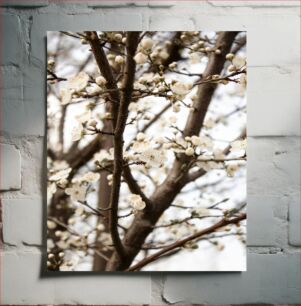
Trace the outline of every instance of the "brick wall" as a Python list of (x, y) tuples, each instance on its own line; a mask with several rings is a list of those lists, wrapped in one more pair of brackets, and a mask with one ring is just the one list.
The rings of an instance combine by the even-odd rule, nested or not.
[[(65, 1), (31, 0), (1, 0), (1, 18), (3, 33), (1, 47), (2, 56), (0, 69), (2, 94), (1, 111), (1, 190), (3, 217), (3, 250), (1, 256), (2, 304), (69, 303), (101, 304), (224, 303), (298, 303), (300, 283), (300, 193), (299, 129), (300, 119), (300, 14), (299, 1), (93, 1), (83, 1), (77, 4)], [(104, 274), (80, 273), (69, 275), (48, 276), (41, 273), (41, 261), (44, 241), (43, 236), (43, 219), (46, 213), (43, 197), (44, 186), (45, 138), (45, 58), (45, 35), (47, 30), (84, 30), (89, 29), (114, 30), (244, 30), (248, 32), (248, 235), (248, 273), (178, 273)]]

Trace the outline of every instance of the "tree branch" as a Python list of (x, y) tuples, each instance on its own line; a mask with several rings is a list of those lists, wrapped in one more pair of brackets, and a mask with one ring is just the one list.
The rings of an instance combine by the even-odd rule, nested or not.
[(102, 148), (102, 141), (103, 143), (101, 136), (97, 136), (94, 140), (90, 142), (87, 146), (75, 153), (74, 151), (65, 156), (65, 159), (73, 170), (74, 171), (75, 171), (85, 164), (92, 158), (94, 154)]
[(244, 213), (239, 216), (231, 219), (223, 219), (217, 223), (186, 238), (176, 242), (163, 249), (148, 257), (144, 259), (138, 263), (134, 265), (127, 270), (125, 271), (133, 271), (140, 270), (141, 268), (154, 261), (163, 255), (175, 249), (179, 248), (183, 246), (188, 242), (198, 238), (205, 235), (209, 234), (224, 226), (231, 224), (236, 224), (245, 219), (246, 219), (246, 214)]
[(123, 135), (125, 128), (128, 115), (128, 105), (130, 104), (131, 100), (135, 75), (136, 64), (133, 58), (135, 54), (138, 43), (139, 36), (139, 32), (128, 32), (126, 43), (126, 47), (127, 55), (124, 74), (123, 85), (124, 90), (122, 93), (114, 133), (114, 164), (112, 188), (110, 200), (110, 206), (111, 210), (110, 212), (109, 227), (114, 245), (117, 253), (121, 261), (125, 258), (125, 251), (119, 236), (118, 229), (118, 208), (119, 196), (121, 181), (121, 177), (123, 169)]

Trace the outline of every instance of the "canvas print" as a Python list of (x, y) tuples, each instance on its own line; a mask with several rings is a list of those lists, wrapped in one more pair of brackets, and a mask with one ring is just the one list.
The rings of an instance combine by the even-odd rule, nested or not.
[(76, 32), (59, 31), (47, 33), (47, 261), (47, 271), (122, 271), (126, 272), (149, 271), (246, 271), (246, 95), (247, 75), (246, 52), (246, 32), (183, 31), (173, 32), (148, 31), (114, 32), (90, 31)]

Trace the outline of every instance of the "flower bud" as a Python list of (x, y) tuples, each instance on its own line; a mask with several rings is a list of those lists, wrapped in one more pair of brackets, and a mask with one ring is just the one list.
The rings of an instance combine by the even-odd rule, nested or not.
[(188, 156), (193, 156), (194, 154), (194, 149), (191, 147), (190, 147), (185, 150), (185, 154)]
[(118, 42), (121, 42), (122, 40), (122, 35), (119, 33), (118, 33), (114, 35), (114, 40)]
[(121, 56), (119, 55), (115, 57), (115, 62), (120, 65), (124, 63), (124, 58)]
[(151, 49), (153, 45), (153, 40), (150, 38), (146, 38), (141, 41), (141, 46), (145, 49)]
[(106, 84), (107, 83), (106, 79), (102, 76), (97, 76), (99, 77), (96, 77), (95, 81), (98, 86), (102, 86)]
[(232, 53), (228, 53), (225, 58), (230, 61), (232, 61), (234, 57), (234, 54)]

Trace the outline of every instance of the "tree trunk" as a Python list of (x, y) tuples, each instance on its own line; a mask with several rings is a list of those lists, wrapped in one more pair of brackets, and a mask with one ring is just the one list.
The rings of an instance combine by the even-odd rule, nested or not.
[[(109, 208), (111, 190), (111, 186), (108, 185), (107, 175), (110, 174), (106, 171), (101, 171), (101, 177), (99, 182), (98, 199), (98, 207), (101, 209)], [(105, 217), (100, 216), (98, 222), (102, 222), (105, 228), (104, 231), (99, 231), (98, 229), (95, 240), (96, 248), (104, 255), (109, 258), (111, 257), (113, 251), (101, 251), (102, 247), (99, 241), (100, 235), (104, 232), (109, 232), (108, 224), (109, 214), (109, 210), (101, 212)], [(104, 258), (95, 253), (93, 263), (93, 271), (104, 271), (106, 266), (107, 262)], [(107, 151), (113, 146), (112, 139), (111, 137), (106, 137), (104, 144), (103, 149)]]

